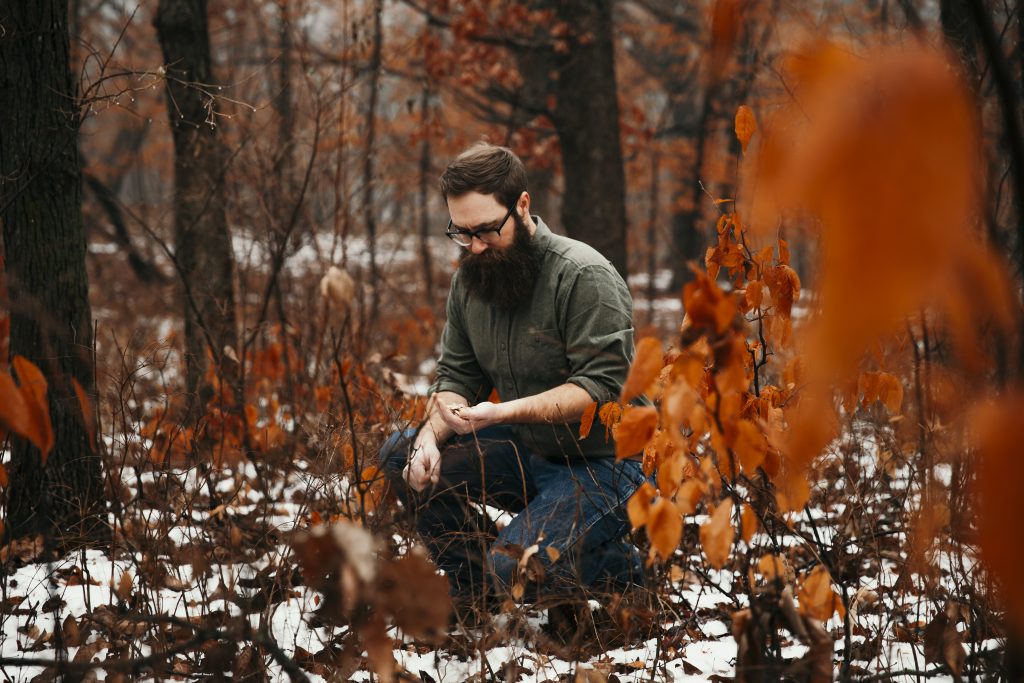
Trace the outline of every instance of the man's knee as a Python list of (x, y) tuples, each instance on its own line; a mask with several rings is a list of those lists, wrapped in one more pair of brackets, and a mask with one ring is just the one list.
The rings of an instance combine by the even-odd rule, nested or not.
[(509, 594), (515, 581), (519, 563), (517, 559), (502, 551), (493, 545), (488, 553), (488, 564), (494, 583), (496, 594)]
[(378, 463), (381, 470), (391, 479), (401, 476), (408, 459), (409, 449), (417, 430), (410, 429), (393, 432), (381, 447), (378, 453)]

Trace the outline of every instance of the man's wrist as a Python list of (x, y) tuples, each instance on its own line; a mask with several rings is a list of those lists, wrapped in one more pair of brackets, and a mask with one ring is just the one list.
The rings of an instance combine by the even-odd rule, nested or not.
[(437, 446), (437, 439), (431, 426), (432, 425), (426, 424), (420, 431), (413, 443), (414, 448), (420, 448), (429, 445)]
[(517, 399), (512, 401), (496, 403), (494, 424), (510, 424), (516, 422), (516, 408), (520, 399)]

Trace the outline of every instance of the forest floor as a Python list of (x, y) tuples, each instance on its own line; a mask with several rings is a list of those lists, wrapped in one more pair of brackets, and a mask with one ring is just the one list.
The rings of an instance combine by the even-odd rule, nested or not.
[[(99, 337), (108, 365), (122, 364), (105, 379), (121, 394), (107, 415), (104, 434), (112, 535), (105, 543), (58, 557), (50, 554), (43, 539), (26, 539), (0, 549), (0, 673), (6, 681), (54, 680), (46, 661), (75, 662), (78, 680), (212, 679), (376, 680), (366, 646), (346, 625), (330, 625), (322, 613), (326, 598), (303, 579), (295, 549), (296, 536), (318, 523), (359, 516), (396, 558), (415, 551), (416, 541), (384, 501), (368, 517), (364, 490), (352, 486), (342, 450), (325, 436), (340, 426), (312, 413), (303, 427), (311, 437), (286, 456), (273, 448), (259, 458), (216, 463), (173, 463), (153, 457), (155, 437), (144, 427), (175, 380), (171, 325), (158, 311), (168, 292), (158, 288), (121, 300), (129, 285), (104, 261), (91, 265), (109, 284), (102, 295), (119, 306), (93, 304), (97, 319), (122, 333)], [(545, 612), (519, 604), (473, 628), (458, 628), (441, 640), (413, 639), (392, 626), (388, 630), (399, 680), (433, 682), (490, 681), (699, 681), (732, 679), (742, 656), (733, 634), (734, 615), (773, 591), (749, 569), (770, 553), (783, 558), (787, 580), (824, 561), (844, 596), (845, 619), (835, 613), (826, 623), (835, 674), (849, 680), (956, 680), (948, 661), (960, 661), (963, 675), (986, 673), (1004, 645), (991, 605), (980, 604), (984, 579), (971, 548), (938, 537), (921, 550), (922, 562), (912, 562), (907, 552), (913, 541), (909, 511), (918, 507), (922, 474), (912, 458), (898, 459), (886, 442), (889, 425), (852, 422), (817, 465), (821, 473), (806, 511), (734, 545), (729, 562), (721, 570), (709, 569), (698, 540), (705, 509), (684, 518), (683, 542), (670, 561), (652, 565), (654, 615), (646, 638), (606, 648), (589, 641), (585, 654), (558, 648), (545, 634)], [(794, 635), (775, 627), (760, 645), (772, 655), (775, 676), (805, 679), (813, 652)], [(637, 326), (670, 337), (676, 334), (682, 310), (677, 295), (645, 301), (646, 280), (635, 278)], [(403, 348), (397, 343), (371, 364), (387, 365), (389, 357), (404, 386), (422, 388), (434, 348)], [(316, 250), (290, 262), (289, 277), (315, 292), (311, 278), (338, 254)], [(396, 424), (394, 417), (360, 425), (359, 448), (370, 452)], [(949, 463), (938, 463), (930, 477), (948, 483), (957, 474)], [(240, 263), (261, 261), (260, 255), (240, 245)], [(415, 291), (415, 286), (396, 282), (394, 291)], [(266, 397), (254, 401), (265, 414)]]
[[(316, 616), (322, 596), (300, 580), (291, 539), (318, 518), (314, 511), (351, 497), (349, 485), (334, 463), (321, 459), (283, 468), (244, 462), (232, 468), (159, 468), (143, 463), (121, 464), (120, 510), (109, 519), (115, 530), (110, 544), (47, 560), (39, 540), (20, 542), (1, 550), (6, 576), (0, 584), (0, 647), (3, 659), (62, 659), (78, 663), (137, 662), (133, 676), (187, 680), (233, 670), (236, 678), (261, 669), (256, 661), (266, 661), (265, 674), (273, 681), (289, 676), (260, 643), (272, 642), (312, 680), (373, 680), (372, 667), (346, 627), (324, 625)], [(735, 545), (735, 563), (720, 570), (707, 569), (697, 542), (702, 513), (685, 519), (684, 541), (671, 562), (656, 567), (660, 607), (649, 638), (625, 646), (574, 656), (551, 648), (542, 628), (547, 616), (527, 605), (504, 612), (481, 627), (457, 629), (446, 639), (427, 644), (390, 629), (402, 681), (692, 681), (729, 679), (735, 674), (737, 644), (731, 633), (732, 615), (750, 604), (739, 559), (779, 544), (795, 570), (824, 553), (847, 565), (851, 646), (846, 671), (850, 679), (954, 680), (946, 666), (927, 663), (928, 629), (963, 587), (956, 583), (976, 571), (970, 554), (940, 547), (933, 556), (935, 575), (914, 574), (898, 549), (913, 471), (906, 465), (880, 469), (877, 450), (869, 445), (852, 458), (836, 456), (825, 468), (834, 476), (818, 485), (811, 508), (772, 538), (763, 532)], [(1001, 642), (976, 621), (956, 627), (966, 659), (985, 671), (985, 657), (1000, 650)], [(144, 663), (155, 652), (188, 640), (189, 629), (206, 645), (234, 633), (243, 621), (253, 630), (220, 655), (208, 646), (185, 648), (155, 671)], [(785, 636), (775, 644), (780, 660), (797, 672), (809, 648)], [(6, 665), (1, 672), (8, 681), (50, 680), (42, 666)], [(825, 626), (834, 641), (834, 667), (844, 665), (844, 622), (835, 616)], [(853, 468), (878, 496), (851, 500), (844, 492)], [(390, 542), (398, 556), (410, 551), (415, 542), (393, 527)], [(85, 680), (122, 680), (96, 667)], [(939, 465), (936, 475), (949, 478), (948, 467)]]

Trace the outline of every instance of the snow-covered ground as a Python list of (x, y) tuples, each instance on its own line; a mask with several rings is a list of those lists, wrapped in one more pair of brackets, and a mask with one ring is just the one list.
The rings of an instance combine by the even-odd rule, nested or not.
[[(292, 467), (281, 480), (260, 484), (256, 468), (250, 462), (236, 469), (210, 473), (210, 480), (196, 469), (155, 472), (126, 468), (121, 477), (137, 503), (113, 522), (119, 531), (112, 546), (73, 553), (53, 562), (36, 561), (31, 550), (11, 548), (3, 555), (9, 570), (1, 581), (0, 646), (5, 681), (31, 681), (44, 669), (11, 665), (21, 658), (56, 658), (55, 624), (60, 621), (68, 660), (82, 662), (144, 657), (152, 653), (159, 627), (133, 622), (133, 615), (169, 616), (194, 624), (223, 612), (222, 622), (243, 614), (254, 630), (262, 628), (286, 656), (303, 662), (342, 640), (345, 628), (322, 625), (313, 617), (322, 597), (305, 585), (290, 586), (271, 600), (263, 578), (297, 566), (288, 543), (294, 530), (307, 526), (318, 499), (344, 499), (348, 482), (334, 474), (316, 474), (311, 466)], [(641, 681), (703, 681), (734, 676), (738, 652), (731, 631), (731, 614), (749, 604), (739, 572), (706, 569), (700, 549), (684, 545), (666, 569), (662, 593), (665, 606), (654, 638), (573, 661), (544, 650), (535, 637), (547, 617), (526, 605), (496, 618), (483, 629), (467, 629), (454, 635), (472, 648), (426, 647), (393, 629), (394, 655), (407, 680), (450, 682), (489, 679), (492, 671), (515, 676), (518, 681), (596, 680)], [(910, 589), (895, 589), (907, 565), (882, 552), (875, 571), (861, 571), (849, 594), (874, 596), (860, 604), (854, 622), (852, 673), (926, 672), (930, 680), (953, 680), (926, 661), (922, 630), (943, 607), (913, 590), (924, 578), (910, 575)], [(810, 510), (820, 541), (827, 545), (842, 531), (835, 526), (848, 507), (841, 502)], [(775, 539), (785, 547), (808, 552), (807, 529), (797, 520), (793, 532)], [(834, 637), (836, 666), (843, 659), (843, 622), (834, 616), (825, 626)], [(807, 652), (807, 647), (783, 636), (780, 653), (795, 660)], [(195, 653), (177, 655), (176, 666), (185, 678), (194, 675)], [(890, 478), (891, 491), (904, 491), (911, 472), (905, 465)], [(947, 552), (935, 559), (940, 576), (949, 576), (958, 566)], [(361, 653), (350, 652), (360, 662), (350, 680), (374, 680)], [(205, 579), (194, 575), (197, 553), (212, 561)], [(864, 476), (874, 476), (874, 453), (861, 457)], [(267, 668), (272, 679), (288, 678), (280, 664), (270, 661)], [(212, 508), (204, 493), (211, 484), (223, 501)], [(974, 645), (972, 650), (999, 649), (999, 640), (987, 639)], [(759, 533), (751, 540), (751, 548), (769, 547), (767, 534)], [(708, 517), (700, 513), (685, 519), (691, 532)], [(399, 534), (399, 552), (407, 551), (412, 542)], [(955, 599), (956, 587), (951, 581), (941, 592)], [(323, 675), (307, 670), (309, 681), (328, 680)], [(738, 540), (733, 553), (746, 553), (747, 545)], [(160, 491), (170, 496), (166, 505), (157, 505)], [(96, 668), (96, 681), (111, 675)], [(23, 564), (13, 557), (20, 552), (28, 561)], [(958, 626), (966, 641), (968, 625)], [(917, 680), (909, 673), (896, 680)]]

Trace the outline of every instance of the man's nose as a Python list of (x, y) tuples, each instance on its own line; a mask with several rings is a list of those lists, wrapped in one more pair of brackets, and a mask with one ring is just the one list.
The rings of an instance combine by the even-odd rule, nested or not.
[(469, 247), (471, 251), (475, 256), (482, 253), (488, 249), (488, 245), (476, 236), (471, 239), (471, 243)]

